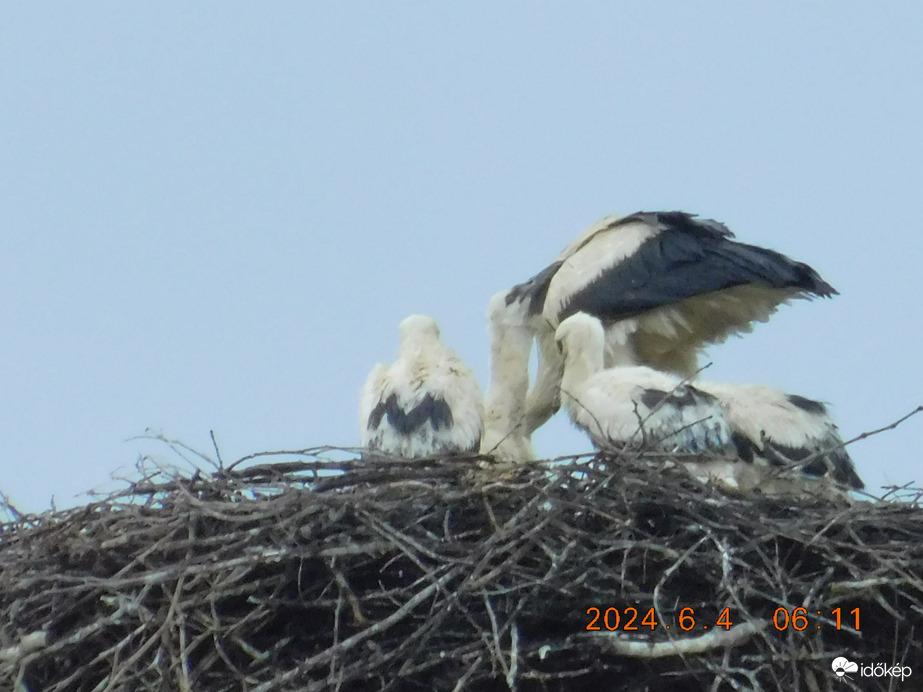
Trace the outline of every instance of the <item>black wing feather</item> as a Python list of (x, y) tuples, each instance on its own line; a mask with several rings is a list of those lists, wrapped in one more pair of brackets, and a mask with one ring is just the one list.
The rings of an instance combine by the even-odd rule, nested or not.
[[(731, 232), (716, 220), (700, 219), (682, 212), (643, 212), (623, 218), (617, 225), (640, 221), (656, 224), (662, 231), (645, 241), (634, 254), (574, 294), (560, 315), (561, 319), (582, 310), (603, 319), (614, 320), (635, 316), (651, 309), (722, 289), (751, 283), (774, 288), (793, 288), (810, 295), (829, 296), (837, 292), (811, 268), (774, 251), (733, 241)], [(557, 266), (553, 265), (517, 288), (528, 287), (532, 294), (543, 301)]]
[(788, 395), (787, 398), (791, 404), (809, 413), (824, 415), (827, 415), (827, 407), (821, 402), (803, 397), (799, 395)]
[(383, 417), (387, 416), (388, 423), (401, 434), (410, 434), (428, 423), (436, 430), (450, 427), (454, 421), (450, 407), (444, 400), (427, 393), (417, 405), (407, 410), (401, 407), (396, 394), (392, 393), (387, 399), (378, 403), (369, 416), (369, 426), (373, 429), (379, 426)]
[(506, 296), (506, 304), (510, 305), (514, 302), (528, 302), (527, 314), (532, 315), (539, 314), (542, 310), (551, 280), (563, 262), (559, 261), (553, 263), (526, 281), (513, 287)]
[(666, 402), (678, 408), (699, 405), (705, 403), (714, 404), (714, 398), (704, 392), (688, 386), (681, 386), (669, 392), (664, 391), (653, 388), (646, 388), (641, 391), (640, 401), (648, 408), (653, 410)]
[(807, 463), (800, 465), (800, 470), (807, 475), (818, 477), (829, 476), (838, 482), (852, 489), (860, 490), (864, 487), (864, 483), (855, 471), (852, 461), (844, 448), (836, 449), (814, 456), (818, 450), (783, 445), (766, 440), (765, 451), (767, 458), (773, 465), (786, 466), (811, 458)]

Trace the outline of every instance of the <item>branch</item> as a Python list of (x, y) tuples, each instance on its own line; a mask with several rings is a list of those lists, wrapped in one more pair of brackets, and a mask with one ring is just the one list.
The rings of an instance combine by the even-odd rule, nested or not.
[(638, 640), (625, 639), (620, 635), (613, 633), (595, 633), (594, 635), (604, 647), (615, 654), (635, 658), (660, 658), (704, 653), (714, 649), (731, 647), (739, 645), (766, 627), (766, 623), (746, 622), (724, 631), (715, 631), (695, 637), (657, 643)]

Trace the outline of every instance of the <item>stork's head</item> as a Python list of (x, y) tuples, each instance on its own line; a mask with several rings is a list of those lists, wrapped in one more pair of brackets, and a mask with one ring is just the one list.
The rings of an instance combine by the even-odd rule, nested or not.
[(559, 348), (566, 359), (580, 353), (595, 354), (602, 354), (605, 347), (605, 334), (603, 326), (600, 320), (584, 312), (578, 312), (561, 322), (555, 333), (555, 338)]
[(417, 314), (413, 314), (405, 318), (399, 325), (399, 332), (403, 342), (417, 341), (424, 339), (440, 339), (441, 333), (438, 323), (431, 317)]
[(489, 326), (498, 327), (526, 327), (527, 319), (526, 312), (527, 306), (520, 302), (509, 300), (510, 290), (506, 289), (495, 294), (489, 301), (487, 314)]

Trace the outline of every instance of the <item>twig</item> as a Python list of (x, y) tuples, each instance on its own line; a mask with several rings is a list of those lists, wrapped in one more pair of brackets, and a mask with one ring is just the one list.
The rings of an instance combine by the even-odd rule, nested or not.
[(48, 642), (48, 633), (44, 631), (37, 631), (23, 636), (16, 645), (5, 647), (0, 650), (0, 664), (8, 664), (17, 662), (29, 654), (47, 646)]
[(408, 616), (417, 606), (428, 598), (441, 586), (457, 576), (458, 570), (454, 569), (449, 571), (436, 582), (426, 587), (410, 599), (402, 606), (389, 616), (379, 622), (309, 658), (303, 663), (272, 681), (260, 685), (254, 688), (252, 692), (267, 692), (277, 685), (291, 682), (300, 675), (327, 662), (337, 656), (349, 650), (365, 640), (385, 631)]
[(656, 642), (629, 640), (618, 634), (606, 632), (594, 634), (601, 645), (615, 654), (635, 658), (649, 659), (676, 656), (685, 656), (704, 653), (717, 648), (726, 648), (740, 645), (756, 633), (766, 628), (766, 623), (757, 623), (753, 621), (735, 625), (730, 629), (724, 631), (716, 630), (696, 637), (677, 639), (666, 642)]

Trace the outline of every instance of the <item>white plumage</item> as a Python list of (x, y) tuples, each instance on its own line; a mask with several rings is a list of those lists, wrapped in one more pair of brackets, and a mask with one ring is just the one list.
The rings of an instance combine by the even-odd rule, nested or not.
[(791, 470), (798, 470), (798, 482), (813, 479), (831, 480), (846, 488), (858, 490), (864, 487), (837, 427), (824, 403), (767, 386), (703, 381), (694, 382), (697, 388), (714, 396), (719, 402), (735, 434), (739, 457), (767, 470), (760, 479), (763, 493), (788, 492), (792, 481)]
[[(563, 364), (554, 339), (555, 328), (569, 315), (582, 311), (604, 320), (606, 336), (605, 365), (645, 365), (686, 377), (696, 373), (700, 350), (733, 334), (749, 332), (754, 322), (767, 320), (778, 307), (792, 299), (831, 295), (837, 292), (810, 267), (774, 251), (733, 241), (731, 232), (721, 223), (679, 212), (641, 212), (625, 217), (609, 216), (592, 225), (562, 251), (553, 263), (530, 279), (505, 293), (506, 310), (517, 316), (535, 337), (539, 353), (537, 378), (524, 403), (515, 402), (514, 408), (522, 410), (529, 436), (556, 411)], [(528, 366), (515, 375), (528, 386)], [(508, 431), (488, 432), (493, 437), (501, 437)], [(520, 356), (504, 359), (529, 363)], [(488, 399), (499, 400), (489, 391)], [(509, 348), (523, 348), (518, 342)]]
[(678, 377), (643, 366), (622, 366), (604, 369), (605, 334), (601, 321), (583, 313), (578, 313), (562, 321), (556, 332), (556, 340), (560, 346), (564, 364), (560, 395), (562, 404), (575, 425), (587, 433), (597, 448), (613, 451), (636, 450), (642, 449), (686, 456), (701, 455), (703, 462), (684, 460), (684, 464), (697, 475), (712, 479), (732, 488), (738, 488), (736, 455), (731, 429), (720, 406), (714, 397), (685, 383)]
[(533, 460), (535, 456), (531, 443), (530, 434), (526, 427), (524, 409), (528, 387), (528, 371), (533, 333), (526, 325), (523, 306), (519, 304), (507, 305), (505, 291), (491, 297), (488, 310), (488, 322), (491, 345), (490, 382), (485, 400), (485, 419), (484, 434), (481, 441), (481, 453), (492, 455), (500, 460), (523, 462)]
[[(686, 385), (681, 378), (643, 366), (603, 367), (605, 343), (604, 328), (599, 320), (580, 312), (563, 321), (555, 334), (565, 362), (560, 398), (575, 425), (587, 432), (597, 447), (621, 449), (628, 446), (671, 452), (711, 455), (716, 460), (697, 462), (692, 469), (738, 490), (752, 490), (774, 495), (810, 492), (817, 481), (821, 492), (829, 486), (859, 490), (863, 485), (824, 404), (764, 386), (701, 381)], [(720, 461), (732, 457), (733, 464)]]
[(375, 365), (360, 393), (359, 420), (362, 446), (385, 455), (413, 459), (430, 456), (474, 452), (478, 450), (483, 427), (483, 403), (481, 393), (473, 373), (452, 350), (444, 346), (438, 325), (432, 318), (420, 315), (410, 315), (399, 326), (401, 342), (395, 363)]

